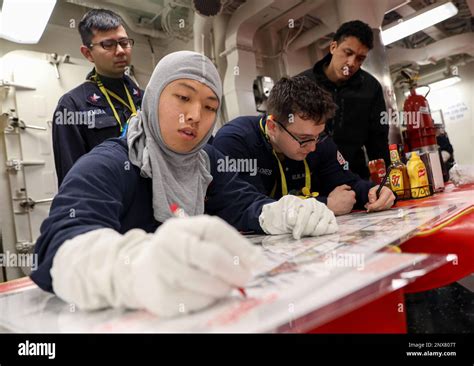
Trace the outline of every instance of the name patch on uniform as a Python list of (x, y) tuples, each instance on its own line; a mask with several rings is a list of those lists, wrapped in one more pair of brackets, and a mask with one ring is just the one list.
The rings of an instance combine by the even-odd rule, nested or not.
[(298, 174), (294, 174), (291, 176), (292, 180), (297, 180), (304, 179), (305, 177), (305, 173), (302, 173)]
[(349, 164), (344, 158), (342, 154), (338, 151), (337, 152), (337, 159), (340, 165), (344, 167), (342, 168), (345, 170), (349, 170)]
[(258, 168), (258, 173), (264, 175), (271, 176), (273, 172), (273, 170), (272, 169), (264, 168)]
[(87, 112), (91, 115), (97, 115), (106, 114), (106, 111), (102, 109), (93, 109), (95, 110), (90, 110)]

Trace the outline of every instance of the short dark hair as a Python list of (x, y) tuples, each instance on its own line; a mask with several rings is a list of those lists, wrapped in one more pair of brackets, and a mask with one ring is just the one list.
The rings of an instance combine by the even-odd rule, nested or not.
[(103, 9), (92, 9), (85, 14), (81, 20), (79, 24), (79, 31), (83, 44), (84, 45), (89, 46), (91, 42), (94, 35), (93, 31), (106, 31), (117, 28), (123, 24), (122, 20), (119, 15), (109, 10)]
[(318, 86), (316, 82), (305, 76), (300, 75), (290, 78), (284, 77), (277, 82), (272, 89), (267, 104), (267, 112), (273, 115), (279, 123), (287, 124), (291, 114), (296, 115), (305, 120), (311, 119), (317, 122), (322, 121), (333, 117), (337, 108), (330, 93)]
[(355, 37), (365, 46), (369, 49), (369, 50), (373, 48), (373, 34), (372, 30), (369, 25), (359, 20), (354, 20), (342, 24), (337, 30), (332, 40), (338, 43), (344, 41), (344, 39), (351, 36)]

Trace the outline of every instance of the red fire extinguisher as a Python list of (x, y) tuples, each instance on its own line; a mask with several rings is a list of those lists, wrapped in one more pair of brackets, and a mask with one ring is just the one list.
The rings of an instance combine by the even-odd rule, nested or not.
[(436, 145), (436, 130), (433, 119), (432, 119), (428, 102), (425, 96), (417, 94), (414, 86), (410, 86), (410, 94), (406, 99), (404, 103), (404, 113), (407, 130), (406, 132), (407, 136), (407, 140), (406, 142), (410, 151), (422, 148), (428, 146)]
[(433, 119), (431, 116), (429, 104), (426, 98), (430, 90), (423, 96), (416, 93), (416, 77), (413, 77), (409, 74), (402, 71), (402, 75), (408, 79), (409, 89), (409, 94), (404, 103), (403, 113), (405, 120), (406, 130), (404, 135), (406, 152), (418, 151), (424, 162), (430, 172), (432, 189), (434, 192), (444, 190), (444, 184), (441, 164), (436, 137), (436, 130)]

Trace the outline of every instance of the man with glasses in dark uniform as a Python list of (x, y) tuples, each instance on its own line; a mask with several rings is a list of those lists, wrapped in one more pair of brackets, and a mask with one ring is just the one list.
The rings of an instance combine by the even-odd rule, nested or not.
[(124, 132), (129, 117), (136, 112), (140, 105), (143, 92), (125, 73), (126, 68), (131, 62), (131, 54), (134, 40), (129, 38), (120, 17), (111, 11), (102, 9), (93, 9), (86, 13), (79, 24), (79, 31), (83, 43), (80, 49), (84, 57), (94, 64), (94, 68), (87, 76), (85, 82), (67, 93), (60, 99), (53, 117), (53, 146), (57, 176), (59, 186), (72, 166), (80, 157), (105, 140), (109, 138), (120, 136)]
[[(237, 170), (242, 178), (252, 184), (261, 192), (276, 199), (288, 194), (292, 194), (306, 198), (314, 198), (323, 203), (337, 215), (349, 213), (353, 208), (366, 209), (370, 211), (378, 211), (390, 208), (394, 204), (395, 197), (389, 188), (383, 187), (378, 198), (376, 192), (378, 187), (348, 170), (346, 162), (333, 141), (324, 131), (326, 119), (333, 118), (336, 108), (329, 93), (319, 87), (310, 79), (304, 76), (297, 76), (292, 78), (283, 78), (274, 85), (268, 101), (268, 114), (260, 116), (251, 116), (239, 117), (224, 125), (216, 134), (213, 145), (226, 156), (226, 162), (220, 167)], [(255, 170), (244, 169), (255, 165)]]

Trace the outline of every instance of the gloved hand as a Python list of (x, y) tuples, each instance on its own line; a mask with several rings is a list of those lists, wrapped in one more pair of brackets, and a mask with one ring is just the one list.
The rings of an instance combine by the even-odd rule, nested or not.
[(303, 199), (290, 195), (286, 195), (276, 202), (264, 205), (259, 219), (260, 225), (266, 234), (279, 234), (292, 233), (295, 239), (299, 239), (304, 236), (317, 236), (336, 232), (338, 229), (337, 223), (333, 212), (327, 208), (327, 206), (313, 198)]
[(251, 278), (253, 269), (262, 261), (261, 249), (251, 244), (232, 227), (221, 219), (204, 215), (185, 219), (170, 219), (160, 228), (151, 243), (137, 256), (133, 266), (133, 274), (134, 282), (132, 286), (139, 303), (156, 314), (171, 316), (203, 308), (228, 295), (233, 288), (244, 286)]
[(153, 234), (146, 234), (143, 230), (134, 229), (122, 235), (110, 229), (99, 229), (79, 236), (65, 242), (56, 254), (51, 272), (53, 279), (53, 287), (57, 295), (67, 301), (73, 302), (81, 309), (96, 309), (109, 306), (136, 308), (144, 308), (153, 313), (162, 316), (172, 316), (201, 309), (226, 296), (234, 288), (244, 286), (251, 278), (251, 272), (262, 260), (261, 248), (254, 246), (232, 227), (219, 218), (202, 215), (194, 217), (180, 219), (174, 218), (168, 220)]

